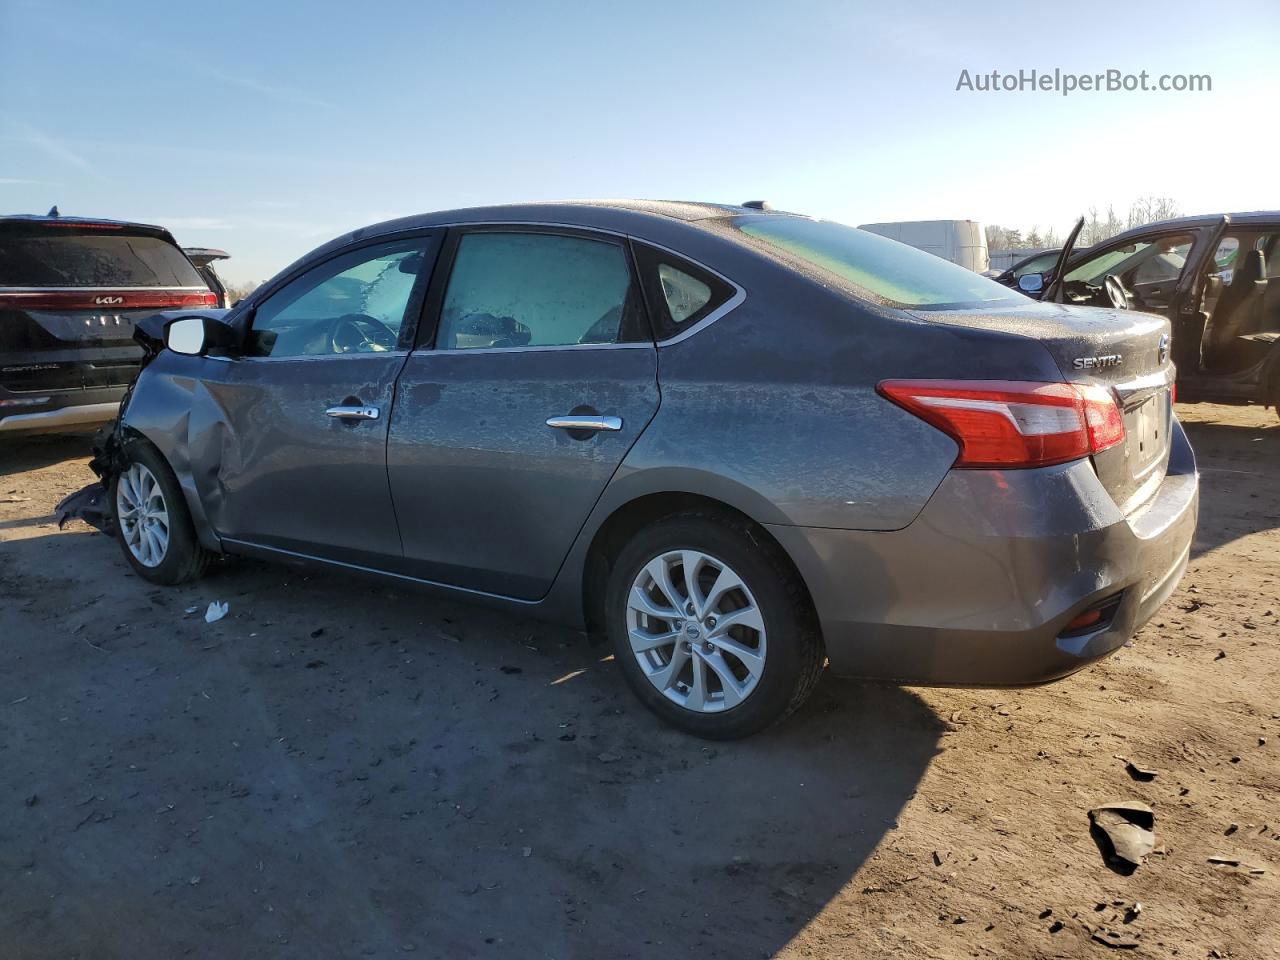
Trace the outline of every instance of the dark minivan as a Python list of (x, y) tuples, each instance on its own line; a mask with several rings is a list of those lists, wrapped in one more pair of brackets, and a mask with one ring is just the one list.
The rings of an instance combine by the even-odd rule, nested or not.
[(87, 428), (114, 418), (123, 392), (136, 376), (142, 353), (132, 337), (135, 320), (163, 309), (218, 306), (218, 299), (165, 228), (118, 221), (61, 217), (52, 210), (48, 216), (0, 216), (0, 437)]

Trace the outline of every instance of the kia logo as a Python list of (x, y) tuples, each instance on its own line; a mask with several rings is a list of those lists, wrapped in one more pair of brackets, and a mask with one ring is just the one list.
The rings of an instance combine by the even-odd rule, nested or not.
[(94, 299), (95, 305), (116, 305), (123, 304), (124, 300), (123, 296), (99, 296)]

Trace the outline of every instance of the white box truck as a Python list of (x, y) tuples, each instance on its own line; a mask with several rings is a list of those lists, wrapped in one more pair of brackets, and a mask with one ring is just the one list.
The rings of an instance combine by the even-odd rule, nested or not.
[(984, 227), (980, 222), (971, 220), (932, 220), (861, 224), (859, 229), (892, 239), (925, 251), (980, 273), (990, 268)]

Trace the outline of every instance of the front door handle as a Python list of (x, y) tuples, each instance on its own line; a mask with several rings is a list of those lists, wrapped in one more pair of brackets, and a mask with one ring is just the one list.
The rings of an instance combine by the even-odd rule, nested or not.
[(557, 429), (588, 431), (605, 431), (616, 432), (622, 430), (623, 422), (620, 417), (613, 416), (568, 415), (548, 418), (545, 422), (547, 426)]
[(352, 421), (371, 420), (377, 420), (380, 415), (379, 407), (364, 405), (338, 405), (326, 409), (325, 413), (329, 417)]

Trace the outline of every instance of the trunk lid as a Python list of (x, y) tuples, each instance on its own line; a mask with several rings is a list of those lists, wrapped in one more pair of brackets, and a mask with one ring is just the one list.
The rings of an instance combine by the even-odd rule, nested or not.
[(56, 218), (13, 218), (0, 221), (0, 387), (13, 392), (48, 392), (127, 385), (136, 374), (141, 353), (133, 339), (135, 321), (162, 309), (212, 306), (217, 299), (166, 230), (138, 225)]
[[(1131, 311), (1066, 306), (1050, 303), (1029, 303), (1015, 307), (965, 310), (915, 310), (912, 315), (924, 321), (1002, 332), (1035, 340), (1051, 355), (1066, 382), (1102, 384), (1115, 392), (1123, 411), (1126, 440), (1092, 457), (1102, 483), (1126, 514), (1142, 504), (1155, 490), (1167, 469), (1172, 423), (1172, 385), (1175, 371), (1170, 356), (1170, 324), (1164, 317)], [(973, 368), (968, 375), (980, 378), (981, 371)]]

